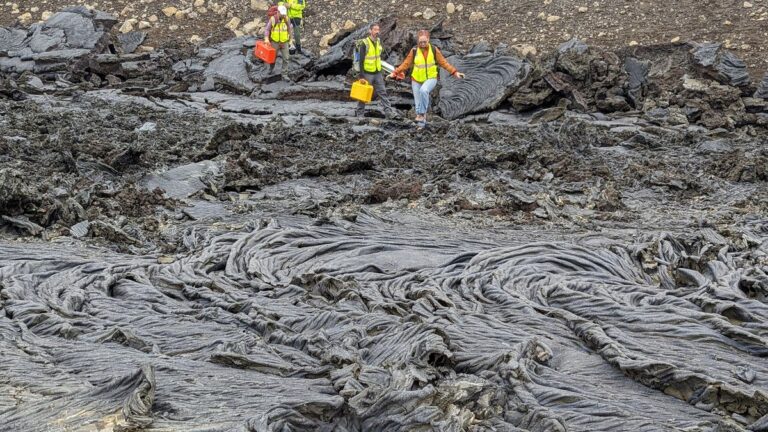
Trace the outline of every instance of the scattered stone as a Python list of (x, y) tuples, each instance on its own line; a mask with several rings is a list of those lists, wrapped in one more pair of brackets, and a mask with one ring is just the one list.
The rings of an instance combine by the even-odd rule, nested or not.
[(477, 22), (482, 21), (487, 19), (486, 15), (483, 12), (477, 11), (470, 13), (469, 21), (475, 23), (473, 22)]
[(195, 0), (193, 4), (195, 6), (193, 7), (199, 8), (204, 6), (205, 4), (205, 0)]
[(198, 35), (192, 35), (189, 40), (189, 42), (196, 45), (201, 43), (204, 40)]
[(456, 10), (459, 12), (463, 11), (464, 6), (462, 5), (464, 4), (460, 4), (456, 6)]
[(350, 20), (346, 20), (343, 26), (343, 29), (346, 30), (353, 30), (356, 26), (354, 22)]
[(138, 132), (153, 132), (157, 129), (157, 124), (153, 122), (146, 122), (139, 127), (135, 129)]
[(752, 8), (753, 6), (752, 2), (746, 1), (743, 3), (743, 7), (746, 8)]
[(140, 21), (138, 24), (138, 28), (141, 30), (151, 28), (151, 23), (150, 23), (146, 21)]
[(446, 4), (446, 11), (448, 14), (452, 14), (455, 13), (456, 9), (456, 6), (451, 2), (450, 2)]
[(555, 15), (551, 15), (546, 18), (547, 23), (548, 22), (551, 23), (559, 21), (562, 18), (559, 16)]
[(511, 47), (516, 50), (522, 57), (526, 57), (529, 55), (533, 55), (534, 57), (537, 53), (537, 50), (535, 46), (527, 44), (519, 44), (521, 45), (516, 45)]
[(639, 43), (637, 41), (633, 40), (631, 41), (630, 41), (628, 45), (632, 47), (633, 46), (637, 46)]
[(423, 13), (423, 18), (427, 20), (430, 20), (436, 16), (436, 12), (432, 9), (431, 8), (427, 8)]
[(261, 11), (265, 11), (269, 8), (269, 4), (267, 1), (263, 0), (251, 0), (250, 4), (252, 10)]
[(176, 7), (170, 6), (163, 9), (162, 10), (163, 14), (167, 17), (171, 17), (175, 15), (178, 10)]
[(30, 23), (32, 21), (32, 17), (31, 13), (27, 12), (18, 16), (18, 19), (20, 23), (25, 25)]
[(670, 40), (671, 43), (676, 43), (680, 41), (680, 37), (675, 37)]
[(242, 27), (242, 31), (247, 34), (253, 34), (259, 32), (262, 26), (262, 24), (260, 20), (254, 20), (252, 21), (247, 23)]
[(41, 20), (43, 21), (47, 21), (53, 14), (53, 12), (49, 11), (43, 11), (41, 15)]
[(178, 11), (174, 14), (174, 18), (180, 20), (185, 18), (187, 14), (183, 11)]
[(158, 19), (157, 15), (150, 15), (147, 20), (151, 23), (154, 23), (158, 21)]
[(241, 19), (237, 17), (234, 17), (224, 26), (228, 29), (234, 31), (238, 28), (241, 22)]
[(78, 238), (82, 238), (87, 236), (89, 232), (90, 228), (90, 222), (86, 220), (78, 223), (70, 227), (70, 232), (73, 237)]
[(588, 11), (588, 7), (584, 6), (582, 6), (578, 8), (578, 12), (581, 13), (586, 13)]
[(179, 26), (175, 24), (171, 25), (167, 28), (171, 31), (177, 31), (179, 28)]
[(319, 44), (320, 47), (326, 48), (329, 46), (329, 42), (335, 35), (335, 33), (330, 33), (332, 34), (327, 34), (321, 37)]
[(134, 23), (130, 20), (126, 20), (119, 29), (120, 32), (125, 34), (130, 32), (134, 30)]

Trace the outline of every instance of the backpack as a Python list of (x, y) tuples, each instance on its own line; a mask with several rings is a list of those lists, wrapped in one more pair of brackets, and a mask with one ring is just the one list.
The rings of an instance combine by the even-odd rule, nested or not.
[(360, 48), (364, 41), (365, 40), (361, 39), (354, 42), (352, 61), (354, 72), (361, 73), (360, 66)]
[(277, 16), (278, 14), (278, 8), (277, 4), (275, 4), (270, 6), (267, 12), (267, 18), (268, 20), (272, 18), (273, 16)]

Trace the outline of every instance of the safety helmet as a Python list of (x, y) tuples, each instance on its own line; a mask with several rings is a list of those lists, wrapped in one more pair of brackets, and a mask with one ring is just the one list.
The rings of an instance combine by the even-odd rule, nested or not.
[(279, 5), (278, 7), (278, 11), (280, 15), (287, 15), (287, 10), (285, 6), (283, 5)]

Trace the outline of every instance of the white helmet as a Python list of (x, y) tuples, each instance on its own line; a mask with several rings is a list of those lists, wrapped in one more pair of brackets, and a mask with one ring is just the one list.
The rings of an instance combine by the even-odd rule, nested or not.
[(283, 5), (279, 5), (278, 7), (278, 11), (280, 15), (287, 15), (287, 10), (285, 6)]

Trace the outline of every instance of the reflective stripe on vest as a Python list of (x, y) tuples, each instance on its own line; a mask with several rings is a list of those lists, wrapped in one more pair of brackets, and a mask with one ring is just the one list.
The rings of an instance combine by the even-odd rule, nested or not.
[(271, 30), (270, 37), (273, 42), (280, 43), (285, 43), (289, 41), (290, 37), (289, 32), (289, 28), (286, 19), (282, 19), (277, 23), (274, 22), (275, 18), (273, 16), (273, 22)]
[(303, 18), (303, 11), (306, 6), (306, 0), (292, 0), (289, 2), (288, 17), (291, 18)]
[(417, 47), (414, 59), (414, 64), (411, 78), (418, 82), (424, 82), (428, 79), (438, 78), (438, 69), (435, 60), (434, 50), (429, 43), (427, 58), (425, 59), (421, 48)]
[(374, 43), (369, 37), (365, 39), (366, 47), (366, 56), (364, 60), (363, 69), (365, 72), (374, 73), (382, 71), (381, 60), (381, 53), (382, 49), (381, 44), (379, 39)]

